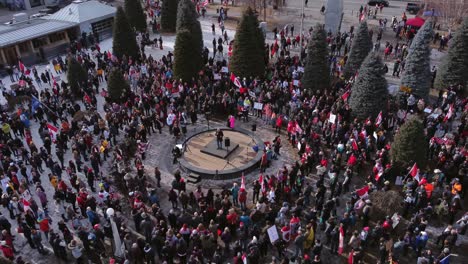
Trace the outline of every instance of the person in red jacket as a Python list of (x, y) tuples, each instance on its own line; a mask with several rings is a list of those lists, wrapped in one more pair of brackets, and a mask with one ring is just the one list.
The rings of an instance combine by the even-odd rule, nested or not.
[(275, 131), (278, 135), (279, 134), (281, 133), (282, 121), (282, 115), (278, 115), (276, 120), (276, 124)]
[(0, 248), (2, 252), (5, 257), (11, 260), (14, 260), (14, 254), (13, 249), (8, 246), (6, 242), (7, 241), (0, 241)]

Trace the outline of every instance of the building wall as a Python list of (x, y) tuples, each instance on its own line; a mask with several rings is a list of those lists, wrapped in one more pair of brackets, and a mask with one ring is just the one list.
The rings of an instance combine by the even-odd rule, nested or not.
[(65, 30), (34, 39), (15, 44), (10, 46), (2, 47), (0, 50), (0, 63), (4, 65), (13, 64), (17, 64), (17, 58), (20, 56), (24, 64), (31, 65), (49, 59), (66, 52), (66, 50), (69, 46), (70, 41), (66, 30)]

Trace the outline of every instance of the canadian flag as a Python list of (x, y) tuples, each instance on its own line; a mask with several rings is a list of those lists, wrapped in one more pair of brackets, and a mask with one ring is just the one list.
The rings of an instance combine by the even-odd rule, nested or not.
[(28, 212), (26, 211), (30, 210), (30, 202), (28, 200), (24, 199), (22, 199), (23, 207), (24, 212)]
[(356, 194), (361, 198), (365, 199), (368, 195), (369, 187), (368, 185), (364, 186), (363, 188), (356, 190)]
[(303, 130), (301, 128), (298, 123), (296, 123), (296, 127), (295, 128), (297, 133), (302, 134)]
[(352, 142), (352, 146), (353, 150), (357, 151), (359, 149), (357, 144), (356, 140), (353, 140)]
[(412, 167), (409, 173), (409, 174), (419, 182), (420, 181), (419, 174), (419, 169), (416, 163), (412, 166)]
[(19, 62), (19, 69), (23, 74), (25, 70), (25, 65), (23, 64), (21, 60)]
[(232, 74), (231, 72), (230, 79), (234, 84), (236, 87), (241, 88), (242, 86), (242, 85), (238, 77), (235, 76), (233, 72)]
[(228, 49), (228, 57), (231, 57), (233, 53), (233, 49), (232, 44), (229, 44)]
[(266, 191), (266, 188), (265, 187), (263, 174), (260, 174), (259, 179), (259, 180), (261, 187), (261, 191), (263, 195)]
[(49, 123), (47, 123), (47, 127), (52, 140), (54, 141), (56, 140), (56, 136), (58, 132), (58, 128), (54, 126)]
[(340, 226), (339, 231), (339, 241), (338, 254), (342, 255), (341, 254), (343, 253), (344, 245), (344, 231), (342, 226)]
[(377, 117), (375, 122), (375, 126), (377, 127), (380, 126), (381, 122), (382, 124), (382, 112), (381, 110)]
[(453, 104), (451, 104), (447, 113), (446, 116), (445, 116), (443, 121), (446, 122), (453, 116), (454, 108), (453, 109)]
[(244, 189), (245, 191), (245, 180), (244, 173), (242, 173), (241, 180), (241, 184), (240, 189)]
[(343, 101), (347, 101), (348, 97), (349, 97), (351, 92), (349, 91), (351, 90), (349, 90), (345, 92), (341, 97)]
[(285, 226), (281, 228), (282, 238), (285, 242), (289, 242), (290, 240), (290, 236), (291, 232), (290, 227), (288, 224), (286, 225)]
[(205, 7), (209, 5), (209, 0), (206, 0), (202, 3), (202, 7)]

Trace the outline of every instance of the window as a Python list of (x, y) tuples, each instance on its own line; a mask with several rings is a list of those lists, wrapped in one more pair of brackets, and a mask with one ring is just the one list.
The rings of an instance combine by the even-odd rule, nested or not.
[(44, 37), (40, 38), (38, 38), (33, 40), (33, 44), (34, 48), (39, 48), (46, 45), (47, 43), (47, 39)]
[(58, 33), (54, 33), (49, 35), (49, 39), (51, 43), (53, 43), (64, 40), (65, 38), (66, 40), (66, 37), (65, 32), (60, 32)]
[(26, 53), (30, 52), (30, 47), (28, 42), (23, 42), (19, 44), (18, 44), (20, 52), (22, 53)]

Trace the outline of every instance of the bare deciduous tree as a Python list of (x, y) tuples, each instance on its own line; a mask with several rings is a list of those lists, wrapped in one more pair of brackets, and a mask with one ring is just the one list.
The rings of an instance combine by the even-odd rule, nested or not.
[(434, 9), (434, 13), (437, 17), (437, 20), (445, 27), (450, 30), (454, 28), (461, 23), (464, 17), (468, 16), (468, 1), (464, 0), (426, 0), (426, 10), (430, 10)]

